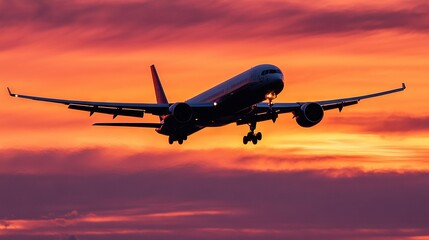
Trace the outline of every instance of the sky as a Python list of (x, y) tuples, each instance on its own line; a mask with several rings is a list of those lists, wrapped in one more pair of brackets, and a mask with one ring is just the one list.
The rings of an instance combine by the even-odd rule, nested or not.
[[(429, 107), (427, 99), (429, 72), (429, 4), (425, 1), (323, 0), (319, 1), (193, 0), (168, 1), (120, 0), (22, 0), (12, 1), (0, 0), (0, 97), (0, 239), (82, 240), (147, 239), (396, 239), (422, 240), (429, 239)], [(280, 102), (312, 101), (354, 96), (400, 87), (402, 82), (407, 83), (407, 91), (361, 102), (342, 111), (327, 111), (321, 123), (309, 129), (300, 128), (290, 114), (281, 115), (275, 124), (269, 122), (259, 123), (257, 129), (265, 136), (258, 145), (242, 145), (242, 138), (248, 131), (247, 126), (230, 125), (220, 128), (205, 129), (189, 137), (183, 145), (169, 145), (166, 137), (157, 134), (151, 129), (138, 129), (91, 127), (92, 123), (112, 121), (111, 116), (68, 110), (66, 106), (11, 98), (6, 91), (7, 86), (17, 93), (57, 98), (102, 101), (154, 103), (155, 99), (149, 66), (155, 64), (170, 102), (183, 101), (251, 67), (262, 63), (270, 63), (280, 67), (285, 75), (285, 88), (275, 101)], [(156, 116), (147, 116), (142, 120), (118, 116), (114, 121), (158, 121)]]

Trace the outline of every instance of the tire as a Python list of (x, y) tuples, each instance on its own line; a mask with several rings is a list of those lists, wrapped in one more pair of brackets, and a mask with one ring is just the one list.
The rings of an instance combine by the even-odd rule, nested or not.
[(244, 136), (243, 139), (243, 144), (247, 145), (248, 141), (248, 140), (247, 136)]
[(256, 135), (257, 140), (260, 140), (258, 141), (262, 140), (262, 133), (260, 132), (259, 131)]
[(258, 141), (259, 140), (255, 137), (252, 138), (252, 142), (255, 146), (256, 145)]

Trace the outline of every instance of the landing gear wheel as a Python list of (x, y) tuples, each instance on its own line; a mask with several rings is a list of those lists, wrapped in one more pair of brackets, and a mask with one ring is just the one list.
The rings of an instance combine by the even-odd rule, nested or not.
[(258, 141), (262, 140), (262, 133), (260, 132), (258, 132), (255, 136)]
[(250, 131), (247, 135), (243, 137), (243, 144), (246, 144), (251, 141), (255, 146), (262, 138), (262, 133), (259, 132), (255, 134), (254, 132), (256, 128), (256, 122), (251, 122), (247, 125), (249, 125)]
[(169, 144), (173, 144), (176, 140), (178, 143), (178, 144), (182, 145), (185, 140), (187, 140), (187, 136), (183, 137), (179, 137), (175, 135), (170, 135), (172, 136), (169, 136), (168, 140)]
[(247, 145), (247, 144), (249, 140), (247, 136), (244, 136), (243, 139), (243, 144)]
[(243, 138), (243, 144), (246, 144), (251, 141), (255, 146), (258, 142), (258, 141), (262, 140), (262, 134), (263, 133), (259, 132), (255, 134), (256, 124), (256, 122), (252, 122), (248, 123), (250, 130), (247, 135), (246, 134)]

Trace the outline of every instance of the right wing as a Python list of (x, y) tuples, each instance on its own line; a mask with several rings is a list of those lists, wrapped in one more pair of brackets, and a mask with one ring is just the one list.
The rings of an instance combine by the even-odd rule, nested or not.
[(337, 109), (342, 112), (343, 107), (345, 107), (357, 104), (360, 100), (377, 97), (402, 91), (406, 89), (406, 85), (402, 82), (402, 86), (399, 88), (389, 90), (370, 94), (353, 97), (319, 101), (307, 102), (274, 103), (271, 107), (270, 104), (265, 102), (256, 104), (255, 109), (256, 116), (252, 117), (244, 117), (236, 122), (239, 125), (243, 124), (247, 124), (256, 119), (257, 122), (261, 121), (272, 120), (274, 121), (278, 114), (289, 113), (291, 112), (295, 114), (304, 104), (312, 103), (316, 103), (322, 107), (324, 111), (328, 110)]
[[(406, 89), (406, 87), (404, 83), (401, 84), (403, 85), (399, 88), (389, 90), (381, 92), (353, 97), (319, 101), (313, 101), (323, 107), (324, 110), (338, 109), (341, 111), (344, 107), (356, 104), (361, 100), (385, 95), (393, 93), (402, 91)], [(283, 113), (293, 112), (298, 109), (304, 104), (309, 102), (294, 102), (290, 103), (274, 103), (271, 107), (273, 111), (280, 114)], [(267, 112), (270, 108), (269, 103), (263, 102), (265, 103), (260, 103), (256, 105), (256, 109), (258, 113), (262, 113)]]
[(338, 99), (321, 101), (320, 101), (315, 102), (319, 104), (326, 110), (334, 109), (338, 108), (340, 112), (341, 111), (343, 107), (356, 104), (361, 100), (385, 95), (390, 94), (397, 92), (404, 91), (406, 88), (405, 82), (401, 84), (403, 85), (399, 88), (389, 90), (381, 92), (370, 94), (354, 97)]

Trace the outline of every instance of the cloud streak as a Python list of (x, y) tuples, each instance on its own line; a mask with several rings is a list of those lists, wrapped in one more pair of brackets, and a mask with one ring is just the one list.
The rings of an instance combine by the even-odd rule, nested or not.
[[(429, 170), (426, 157), (427, 153), (426, 149), (411, 149), (405, 145), (402, 150), (395, 146), (388, 148), (384, 146), (379, 152), (386, 151), (389, 157), (374, 156), (372, 152), (354, 151), (350, 154), (343, 150), (342, 155), (337, 149), (333, 152), (301, 147), (278, 149), (258, 149), (258, 152), (252, 151), (243, 151), (239, 153), (233, 149), (184, 150), (168, 151), (164, 149), (155, 149), (138, 151), (117, 147), (107, 147), (75, 149), (56, 149), (34, 150), (30, 151), (9, 149), (0, 150), (0, 173), (4, 174), (47, 175), (63, 174), (69, 176), (86, 176), (94, 174), (131, 174), (143, 171), (166, 169), (181, 167), (204, 169), (209, 172), (213, 170), (224, 170), (271, 171), (275, 172), (286, 171), (319, 170), (336, 169), (338, 174), (353, 175), (353, 172), (343, 171), (343, 168), (353, 168), (365, 171), (378, 171), (393, 170), (404, 171)], [(388, 154), (395, 153), (397, 157)]]
[(387, 134), (419, 133), (427, 133), (429, 130), (429, 116), (412, 116), (408, 114), (400, 115), (396, 114), (388, 115), (387, 116), (383, 113), (376, 114), (371, 114), (374, 116), (369, 116), (362, 114), (354, 116), (350, 116), (338, 118), (327, 120), (335, 124), (356, 126), (365, 132), (369, 132)]
[[(184, 0), (171, 2), (166, 0), (156, 1), (109, 2), (105, 3), (72, 1), (63, 2), (59, 1), (44, 0), (42, 1), (5, 1), (1, 3), (0, 10), (4, 13), (1, 17), (1, 29), (16, 32), (23, 28), (27, 29), (29, 34), (41, 35), (45, 38), (68, 39), (69, 44), (79, 44), (83, 46), (116, 46), (126, 43), (132, 44), (155, 45), (165, 43), (190, 42), (196, 43), (229, 40), (273, 39), (281, 38), (285, 39), (298, 36), (353, 34), (376, 31), (390, 30), (402, 32), (415, 32), (426, 33), (429, 28), (429, 5), (419, 2), (409, 6), (395, 9), (380, 9), (361, 6), (357, 6), (346, 8), (324, 8), (274, 1), (268, 3), (248, 2), (228, 3), (230, 2)], [(14, 41), (2, 41), (5, 46)]]

